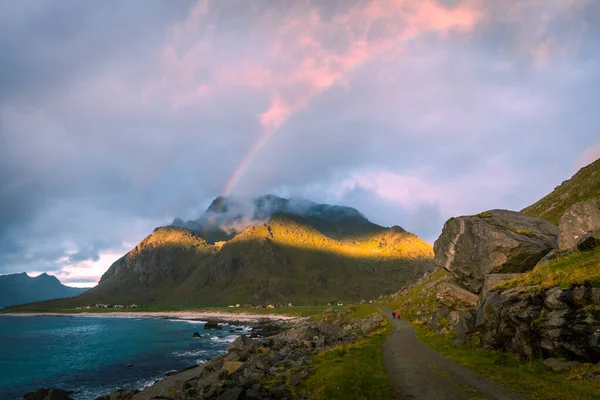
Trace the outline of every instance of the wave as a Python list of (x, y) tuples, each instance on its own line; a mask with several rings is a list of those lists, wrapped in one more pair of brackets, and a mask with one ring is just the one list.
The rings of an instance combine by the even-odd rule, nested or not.
[(174, 352), (171, 354), (176, 357), (189, 357), (204, 356), (208, 356), (209, 354), (210, 353), (206, 350), (202, 349), (197, 349), (195, 350), (182, 351)]
[(195, 320), (177, 319), (168, 319), (168, 321), (175, 322), (182, 322), (190, 324), (204, 324), (208, 321), (199, 320)]
[(231, 343), (236, 340), (239, 336), (237, 335), (230, 335), (228, 336), (221, 337), (217, 336), (213, 336), (209, 339), (212, 341), (220, 343)]

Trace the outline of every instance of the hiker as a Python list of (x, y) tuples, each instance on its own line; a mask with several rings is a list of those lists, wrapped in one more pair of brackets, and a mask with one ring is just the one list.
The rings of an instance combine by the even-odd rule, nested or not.
[(400, 311), (398, 311), (396, 316), (397, 316), (398, 319), (400, 319), (401, 315)]
[(396, 314), (393, 310), (392, 313), (393, 319), (395, 319), (396, 315)]

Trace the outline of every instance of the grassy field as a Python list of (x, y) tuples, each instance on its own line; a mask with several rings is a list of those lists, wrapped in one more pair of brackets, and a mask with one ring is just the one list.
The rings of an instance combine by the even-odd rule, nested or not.
[(540, 289), (545, 289), (557, 286), (564, 288), (568, 288), (574, 285), (580, 285), (588, 282), (591, 286), (600, 287), (600, 248), (596, 248), (595, 250), (588, 252), (575, 253), (558, 258), (527, 273), (523, 276), (504, 283), (497, 287), (501, 289), (507, 289), (519, 286), (526, 286), (539, 285)]
[[(223, 307), (189, 306), (167, 305), (154, 305), (150, 306), (132, 309), (102, 308), (80, 309), (75, 308), (39, 309), (18, 310), (13, 313), (21, 313), (25, 314), (29, 313), (46, 312), (71, 314), (88, 313), (96, 313), (101, 314), (115, 312), (131, 313), (183, 311), (190, 312), (213, 312), (220, 312), (233, 314), (233, 315), (242, 313), (249, 314), (268, 314), (305, 317), (319, 314), (330, 307), (325, 305), (319, 306), (310, 306), (284, 307), (272, 309), (262, 308), (263, 309), (241, 307), (237, 308)], [(332, 309), (339, 310), (344, 308), (344, 306), (333, 306)]]
[(504, 352), (484, 350), (476, 347), (456, 347), (451, 345), (451, 339), (439, 336), (418, 325), (414, 325), (418, 338), (442, 354), (477, 373), (490, 379), (530, 399), (551, 400), (577, 400), (596, 399), (600, 398), (600, 380), (583, 380), (581, 376), (591, 373), (600, 373), (600, 365), (583, 364), (568, 371), (556, 372), (550, 370), (539, 360), (528, 362), (522, 361), (514, 354)]
[[(386, 325), (368, 337), (350, 345), (341, 345), (321, 353), (314, 358), (313, 373), (298, 389), (299, 394), (314, 400), (361, 400), (390, 399), (394, 398), (392, 386), (387, 377), (383, 357), (382, 345), (386, 337), (393, 329), (392, 324), (386, 320)], [(366, 312), (366, 307), (361, 310)]]

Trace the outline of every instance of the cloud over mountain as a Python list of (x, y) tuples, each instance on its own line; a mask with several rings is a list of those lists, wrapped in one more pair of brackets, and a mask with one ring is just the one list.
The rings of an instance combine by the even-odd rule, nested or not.
[(520, 209), (533, 202), (574, 171), (581, 159), (589, 160), (598, 141), (600, 66), (600, 4), (595, 0), (524, 2), (469, 0), (368, 0), (281, 2), (272, 0), (148, 2), (137, 0), (120, 3), (33, 0), (28, 2), (6, 1), (0, 4), (0, 150), (0, 272), (54, 271), (73, 283), (92, 267), (101, 270), (108, 259), (125, 252), (156, 226), (168, 224), (178, 215), (184, 220), (195, 219), (226, 186), (237, 196), (250, 197), (269, 193), (355, 207), (376, 223), (387, 226), (398, 224), (432, 242), (447, 217), (494, 208)]

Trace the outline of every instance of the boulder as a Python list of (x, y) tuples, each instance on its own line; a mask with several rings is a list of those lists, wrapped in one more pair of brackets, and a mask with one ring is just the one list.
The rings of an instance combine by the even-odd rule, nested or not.
[(475, 332), (476, 310), (467, 310), (461, 314), (459, 318), (458, 323), (455, 329), (456, 331), (456, 336), (459, 343), (465, 343), (467, 340), (469, 335)]
[(243, 389), (239, 387), (235, 387), (226, 390), (217, 397), (217, 400), (238, 400), (240, 397), (243, 391)]
[(600, 246), (600, 229), (589, 232), (580, 239), (577, 244), (577, 249), (580, 251), (590, 251)]
[(246, 351), (251, 351), (255, 349), (260, 345), (259, 341), (251, 338), (245, 335), (242, 335), (233, 342), (228, 346), (228, 353), (234, 352), (238, 352), (238, 353)]
[(558, 245), (560, 249), (566, 249), (575, 247), (581, 238), (589, 232), (595, 230), (600, 229), (600, 200), (590, 200), (588, 201), (580, 202), (573, 205), (562, 215), (559, 221), (559, 228)]
[(341, 338), (345, 335), (345, 331), (341, 326), (327, 322), (322, 322), (316, 325), (316, 329), (322, 334), (326, 336), (328, 342), (332, 342), (337, 340)]
[(377, 313), (372, 315), (363, 322), (360, 327), (361, 331), (366, 335), (377, 329), (380, 326), (385, 324), (385, 319), (382, 315)]
[(576, 361), (565, 361), (555, 358), (548, 358), (543, 361), (544, 365), (553, 370), (554, 371), (559, 371), (567, 369), (569, 369), (575, 366), (580, 365), (580, 363)]
[(455, 310), (461, 310), (475, 308), (478, 304), (478, 296), (475, 294), (465, 289), (458, 286), (458, 284), (449, 282), (444, 282), (438, 286), (438, 290), (436, 294), (436, 300), (443, 305)]
[(283, 336), (284, 340), (289, 341), (296, 341), (300, 343), (306, 340), (311, 341), (314, 337), (320, 335), (317, 331), (310, 327), (306, 326), (302, 326), (297, 328), (293, 328), (287, 331)]
[(516, 212), (505, 210), (493, 210), (473, 216), (466, 216), (450, 219), (445, 223), (442, 233), (434, 244), (435, 262), (436, 266), (444, 268), (464, 287), (474, 293), (480, 293), (487, 274), (521, 273), (531, 270), (541, 258), (557, 246), (558, 228), (551, 223)]
[(192, 338), (199, 338), (201, 337), (199, 333), (198, 332), (194, 332), (192, 336)]
[(238, 370), (243, 364), (243, 362), (235, 361), (224, 361), (223, 364), (223, 370), (227, 371), (227, 373), (231, 375), (232, 374)]
[(21, 400), (73, 400), (69, 395), (71, 393), (60, 389), (52, 388), (42, 388), (32, 392), (28, 393), (23, 396)]
[(213, 330), (222, 330), (222, 328), (217, 322), (213, 321), (209, 321), (205, 323), (204, 328), (206, 330), (212, 329)]
[(132, 400), (139, 392), (139, 390), (118, 390), (118, 391), (111, 393), (110, 394), (97, 397), (96, 400)]
[(506, 273), (504, 274), (491, 274), (485, 275), (484, 279), (484, 283), (481, 290), (480, 297), (484, 297), (490, 290), (499, 285), (503, 283), (518, 277), (524, 275), (520, 273)]

